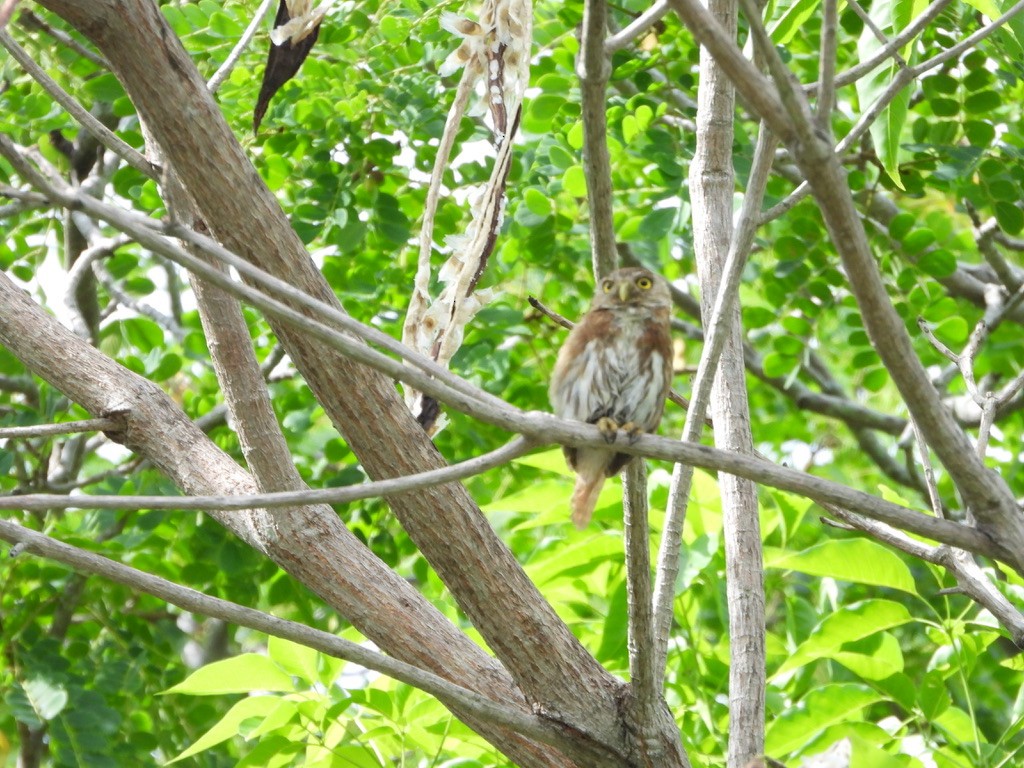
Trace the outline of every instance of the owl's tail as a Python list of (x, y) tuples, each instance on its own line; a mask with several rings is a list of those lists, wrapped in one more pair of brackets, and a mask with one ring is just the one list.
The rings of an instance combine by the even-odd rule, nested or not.
[(576, 465), (577, 476), (571, 501), (572, 519), (577, 528), (582, 529), (586, 528), (590, 521), (600, 493), (606, 478), (606, 471), (609, 458), (608, 452), (580, 449), (577, 454)]

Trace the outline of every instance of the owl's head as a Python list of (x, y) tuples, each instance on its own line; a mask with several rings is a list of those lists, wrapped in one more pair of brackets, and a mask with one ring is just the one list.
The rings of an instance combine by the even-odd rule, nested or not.
[(593, 303), (593, 309), (605, 309), (621, 307), (654, 308), (669, 308), (671, 304), (671, 296), (667, 284), (663, 278), (644, 268), (632, 267), (615, 270), (601, 280), (597, 287)]

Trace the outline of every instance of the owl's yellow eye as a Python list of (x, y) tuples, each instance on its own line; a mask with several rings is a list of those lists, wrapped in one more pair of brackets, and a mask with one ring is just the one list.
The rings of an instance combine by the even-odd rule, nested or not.
[(612, 289), (613, 285), (613, 281), (609, 280), (604, 280), (602, 283), (602, 289), (605, 294), (610, 293)]
[(644, 290), (650, 289), (654, 285), (651, 279), (647, 277), (641, 277), (636, 280), (636, 285), (640, 288)]

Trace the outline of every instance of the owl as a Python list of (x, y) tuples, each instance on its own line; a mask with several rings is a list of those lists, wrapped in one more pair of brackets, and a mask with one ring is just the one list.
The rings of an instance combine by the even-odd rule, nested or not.
[[(622, 268), (601, 280), (590, 309), (570, 333), (559, 353), (549, 389), (549, 398), (557, 416), (596, 424), (609, 443), (613, 443), (620, 428), (634, 441), (641, 433), (657, 430), (672, 377), (672, 358), (670, 332), (671, 297), (666, 281), (645, 268)], [(571, 503), (573, 522), (581, 529), (588, 525), (605, 479), (618, 473), (634, 457), (606, 448), (564, 447), (564, 453), (568, 464), (577, 476)]]

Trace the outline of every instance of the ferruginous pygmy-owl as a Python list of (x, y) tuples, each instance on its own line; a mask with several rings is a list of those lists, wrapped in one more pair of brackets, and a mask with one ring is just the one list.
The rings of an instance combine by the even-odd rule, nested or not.
[[(560, 350), (549, 389), (549, 397), (556, 414), (561, 417), (596, 424), (610, 443), (615, 440), (617, 430), (622, 429), (634, 440), (641, 432), (653, 432), (659, 424), (672, 377), (672, 356), (670, 330), (671, 299), (668, 287), (662, 278), (644, 268), (624, 268), (613, 272), (601, 281), (590, 309), (573, 329)], [(571, 503), (573, 521), (579, 529), (588, 525), (604, 480), (620, 471), (633, 457), (610, 449), (564, 447), (565, 458), (577, 477)]]

